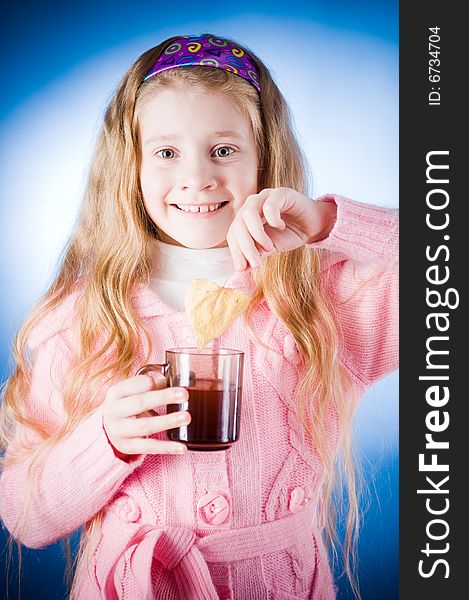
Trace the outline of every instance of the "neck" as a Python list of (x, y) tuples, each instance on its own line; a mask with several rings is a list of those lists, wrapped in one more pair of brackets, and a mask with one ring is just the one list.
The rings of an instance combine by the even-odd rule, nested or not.
[(221, 285), (233, 274), (234, 270), (229, 247), (202, 249), (194, 249), (169, 244), (159, 241), (152, 241), (149, 245), (149, 256), (152, 266), (152, 274), (150, 286), (161, 298), (166, 304), (184, 310), (184, 299), (186, 287), (190, 281), (200, 278), (214, 281)]

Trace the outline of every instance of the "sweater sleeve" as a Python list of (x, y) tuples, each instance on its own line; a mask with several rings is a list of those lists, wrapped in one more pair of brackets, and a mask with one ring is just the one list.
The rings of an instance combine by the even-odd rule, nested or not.
[(334, 304), (342, 334), (343, 344), (340, 358), (356, 380), (366, 387), (398, 367), (398, 302), (399, 298), (398, 259), (398, 210), (358, 203), (338, 196), (328, 196), (318, 199), (337, 204), (337, 220), (328, 237), (308, 246), (321, 250), (322, 273), (324, 289)]
[[(35, 454), (39, 451), (40, 438), (36, 433), (22, 425), (18, 426), (15, 439), (7, 449), (6, 456), (14, 456), (18, 446), (32, 448), (32, 453), (28, 457), (5, 467), (0, 478), (0, 516), (5, 525), (15, 538), (28, 547), (37, 548), (50, 544), (74, 531), (85, 523), (112, 498), (123, 482), (143, 460), (143, 455), (128, 463), (116, 457), (103, 429), (101, 408), (98, 408), (61, 441), (53, 445), (44, 457), (40, 457), (39, 466), (33, 479), (29, 470)], [(28, 413), (51, 434), (63, 422), (65, 417), (59, 384), (67, 374), (70, 352), (65, 339), (59, 332), (42, 343), (34, 351)], [(19, 527), (23, 503), (30, 496), (30, 503), (25, 503), (26, 511), (24, 526)]]

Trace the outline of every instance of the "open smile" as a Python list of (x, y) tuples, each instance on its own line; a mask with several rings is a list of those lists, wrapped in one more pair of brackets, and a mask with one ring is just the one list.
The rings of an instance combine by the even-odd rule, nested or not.
[(174, 207), (180, 211), (185, 213), (189, 215), (206, 215), (208, 216), (218, 211), (224, 207), (229, 202), (228, 201), (207, 205), (199, 205), (171, 204), (172, 207)]

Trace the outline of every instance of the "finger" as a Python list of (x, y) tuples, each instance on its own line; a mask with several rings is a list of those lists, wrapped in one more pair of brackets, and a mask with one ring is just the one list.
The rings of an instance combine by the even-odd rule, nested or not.
[(273, 245), (272, 241), (265, 231), (259, 211), (261, 205), (249, 204), (243, 210), (242, 217), (247, 228), (251, 236), (263, 250), (267, 251), (267, 252), (273, 249)]
[(153, 379), (147, 375), (138, 375), (121, 381), (113, 385), (108, 391), (107, 395), (110, 400), (117, 400), (125, 397), (134, 396), (132, 395), (148, 392), (155, 389), (156, 385)]
[(129, 438), (122, 442), (117, 449), (121, 452), (128, 455), (141, 454), (185, 454), (187, 451), (186, 445), (180, 443), (161, 440), (157, 440), (150, 438)]
[(189, 425), (191, 421), (191, 416), (189, 412), (185, 411), (177, 412), (159, 416), (137, 419), (126, 419), (119, 423), (116, 434), (122, 437), (147, 437), (167, 430)]
[(231, 253), (234, 266), (236, 271), (241, 271), (245, 270), (248, 264), (233, 233), (233, 224), (228, 233), (227, 238), (227, 242)]
[(243, 221), (239, 221), (233, 224), (235, 238), (243, 255), (248, 262), (252, 269), (261, 265), (261, 258), (258, 250), (252, 237)]
[(174, 404), (186, 402), (188, 398), (188, 393), (185, 388), (177, 387), (172, 387), (159, 390), (148, 392), (130, 397), (121, 399), (116, 404), (113, 411), (114, 418), (125, 418), (138, 415), (144, 413), (149, 410), (153, 409), (173, 403)]
[(281, 217), (281, 213), (284, 203), (282, 199), (277, 199), (275, 195), (271, 194), (262, 207), (262, 211), (265, 218), (268, 224), (274, 228), (282, 230), (285, 229), (286, 225), (285, 221)]

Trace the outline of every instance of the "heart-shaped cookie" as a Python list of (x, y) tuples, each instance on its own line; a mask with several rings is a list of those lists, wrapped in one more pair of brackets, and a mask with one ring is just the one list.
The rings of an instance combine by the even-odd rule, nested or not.
[(249, 304), (250, 299), (245, 293), (239, 290), (223, 287), (212, 281), (204, 279), (194, 279), (187, 287), (185, 298), (186, 313), (198, 343), (198, 351), (202, 350), (209, 342), (218, 337), (242, 314)]

